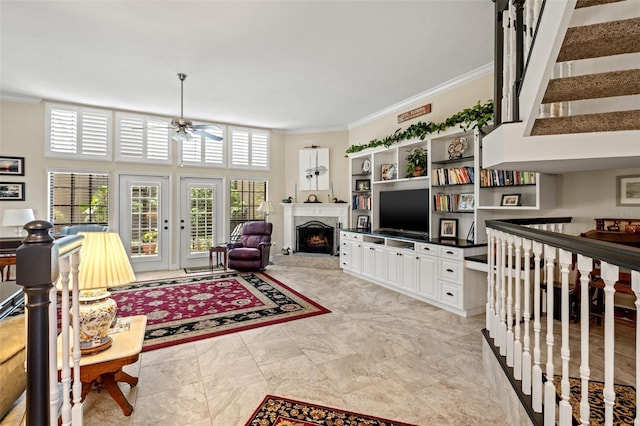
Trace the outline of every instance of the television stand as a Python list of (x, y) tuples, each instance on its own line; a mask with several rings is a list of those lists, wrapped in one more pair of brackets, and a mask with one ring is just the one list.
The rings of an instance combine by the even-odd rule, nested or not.
[(373, 234), (378, 234), (392, 236), (409, 238), (417, 240), (429, 240), (429, 234), (425, 232), (411, 231), (381, 228), (373, 232)]

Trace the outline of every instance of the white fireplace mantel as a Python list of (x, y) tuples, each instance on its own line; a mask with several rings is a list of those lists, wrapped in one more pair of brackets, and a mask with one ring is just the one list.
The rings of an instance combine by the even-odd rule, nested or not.
[(283, 248), (295, 248), (295, 217), (335, 217), (337, 222), (344, 226), (348, 223), (349, 203), (280, 203), (284, 210), (284, 237)]

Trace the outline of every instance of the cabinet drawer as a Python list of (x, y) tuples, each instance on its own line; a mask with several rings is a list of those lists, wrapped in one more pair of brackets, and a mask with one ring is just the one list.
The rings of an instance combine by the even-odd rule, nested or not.
[(341, 240), (358, 241), (362, 241), (363, 239), (362, 235), (354, 233), (341, 231), (340, 236)]
[(464, 255), (463, 250), (458, 248), (444, 247), (440, 246), (439, 248), (440, 250), (439, 254), (441, 258), (454, 259), (462, 261), (464, 259)]
[(439, 259), (439, 278), (447, 280), (456, 283), (462, 283), (462, 273), (463, 263), (455, 261), (450, 261), (446, 259)]
[(415, 253), (426, 254), (437, 256), (439, 252), (439, 248), (437, 245), (422, 243), (416, 243), (415, 246)]
[(440, 294), (440, 299), (442, 302), (454, 307), (462, 309), (462, 291), (461, 287), (448, 283), (442, 282), (441, 281), (440, 286), (441, 293)]
[(340, 248), (340, 257), (343, 258), (349, 258), (351, 253), (351, 250), (349, 246), (345, 247), (344, 246)]

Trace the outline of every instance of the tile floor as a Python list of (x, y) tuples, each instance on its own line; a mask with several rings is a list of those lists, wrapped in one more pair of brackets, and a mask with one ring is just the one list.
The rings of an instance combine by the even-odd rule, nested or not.
[[(85, 404), (85, 425), (141, 425), (242, 426), (267, 393), (421, 425), (509, 425), (482, 367), (480, 330), (484, 327), (484, 316), (463, 318), (335, 270), (321, 270), (273, 265), (268, 268), (268, 273), (328, 308), (333, 313), (143, 353), (138, 362), (126, 368), (127, 372), (140, 378), (134, 389), (121, 385), (134, 410), (130, 417), (125, 417), (106, 392), (91, 391)], [(18, 425), (24, 409), (23, 402), (2, 421), (1, 426)], [(138, 275), (139, 279), (165, 278), (166, 273)]]

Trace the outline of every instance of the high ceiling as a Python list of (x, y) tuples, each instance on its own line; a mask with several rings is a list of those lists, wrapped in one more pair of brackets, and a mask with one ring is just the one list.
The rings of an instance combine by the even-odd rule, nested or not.
[(189, 119), (230, 123), (290, 131), (344, 129), (356, 121), (490, 63), (493, 55), (493, 5), (492, 0), (350, 1), (0, 1), (0, 93), (18, 95), (136, 111), (173, 117), (180, 115), (180, 86), (176, 73), (186, 73), (184, 116)]

